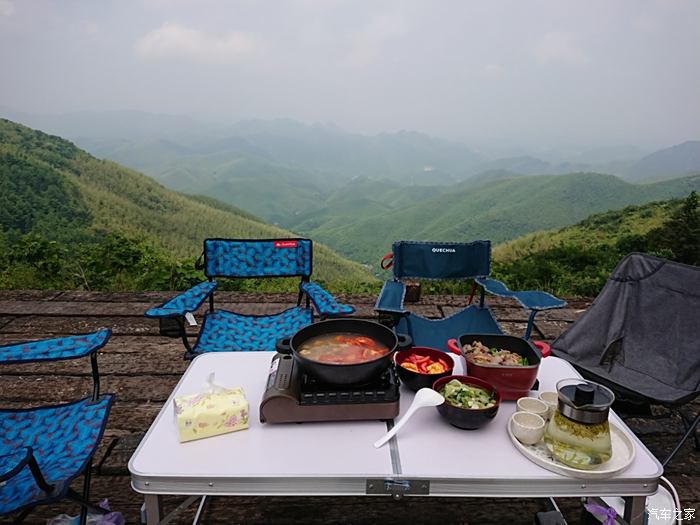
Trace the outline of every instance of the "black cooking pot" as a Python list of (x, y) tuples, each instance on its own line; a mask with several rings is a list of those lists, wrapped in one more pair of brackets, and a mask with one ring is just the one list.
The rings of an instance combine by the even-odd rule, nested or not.
[[(296, 332), (291, 338), (280, 339), (276, 344), (276, 350), (281, 353), (292, 354), (301, 371), (305, 372), (319, 380), (326, 383), (340, 385), (360, 384), (370, 381), (379, 375), (391, 365), (391, 356), (393, 351), (410, 347), (412, 343), (410, 336), (401, 334), (397, 335), (390, 329), (376, 322), (364, 320), (350, 319), (332, 319), (309, 325)], [(389, 348), (387, 353), (373, 360), (354, 364), (339, 364), (323, 363), (300, 356), (297, 349), (306, 341), (319, 335), (350, 333), (371, 338)]]

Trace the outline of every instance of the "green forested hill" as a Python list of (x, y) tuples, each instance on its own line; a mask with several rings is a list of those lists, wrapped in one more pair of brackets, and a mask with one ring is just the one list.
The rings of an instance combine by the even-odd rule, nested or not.
[(361, 221), (373, 216), (380, 216), (391, 210), (402, 209), (444, 192), (446, 186), (403, 186), (387, 179), (376, 180), (365, 177), (358, 177), (332, 191), (311, 210), (288, 216), (283, 225), (296, 231), (313, 233), (319, 230), (328, 231)]
[(693, 265), (700, 265), (700, 200), (696, 192), (692, 192), (684, 199), (654, 202), (593, 215), (574, 225), (557, 230), (536, 232), (500, 245), (494, 248), (494, 273), (505, 280), (512, 287), (522, 289), (545, 289), (561, 295), (582, 295), (593, 296), (597, 294), (618, 262), (630, 252), (643, 252)]
[(489, 239), (496, 244), (531, 232), (573, 224), (594, 213), (652, 201), (685, 196), (692, 190), (700, 190), (700, 175), (649, 184), (632, 184), (614, 176), (591, 173), (578, 173), (569, 175), (517, 177), (497, 180), (474, 186), (467, 181), (433, 197), (409, 206), (364, 218), (360, 217), (351, 222), (327, 221), (304, 232), (333, 247), (341, 253), (363, 262), (376, 266), (380, 257), (389, 250), (393, 240), (402, 239), (460, 241)]
[(634, 237), (647, 235), (653, 229), (658, 228), (680, 208), (681, 200), (675, 199), (667, 201), (657, 201), (641, 205), (636, 205), (592, 215), (577, 223), (560, 229), (539, 231), (499, 244), (493, 248), (493, 258), (500, 262), (509, 262), (533, 254), (545, 251), (562, 244), (573, 244), (583, 246), (592, 246), (599, 245), (614, 246)]
[[(295, 236), (291, 232), (263, 223), (248, 213), (206, 197), (190, 197), (166, 189), (150, 178), (109, 161), (98, 160), (63, 139), (45, 134), (6, 120), (0, 120), (0, 243), (5, 244), (4, 254), (12, 252), (16, 257), (25, 256), (27, 251), (39, 249), (52, 251), (59, 242), (64, 252), (74, 250), (77, 244), (98, 243), (106, 238), (110, 239), (112, 249), (119, 245), (115, 238), (134, 241), (173, 263), (197, 256), (201, 250), (202, 240), (207, 237), (256, 238)], [(371, 281), (371, 277), (357, 264), (341, 258), (326, 247), (316, 244), (314, 258), (314, 276), (324, 281), (352, 283)], [(6, 279), (0, 285), (11, 286)]]

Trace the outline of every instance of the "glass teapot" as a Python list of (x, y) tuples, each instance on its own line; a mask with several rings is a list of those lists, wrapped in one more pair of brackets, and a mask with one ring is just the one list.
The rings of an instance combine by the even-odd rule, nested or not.
[(599, 384), (583, 379), (564, 379), (557, 382), (558, 402), (557, 409), (551, 418), (545, 432), (544, 441), (548, 449), (555, 459), (571, 467), (582, 469), (591, 469), (609, 460), (612, 455), (612, 449), (608, 418), (609, 410), (615, 398), (611, 390)]

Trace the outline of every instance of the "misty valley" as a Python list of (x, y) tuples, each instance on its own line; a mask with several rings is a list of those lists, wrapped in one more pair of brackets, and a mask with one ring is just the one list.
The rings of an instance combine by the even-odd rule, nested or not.
[[(69, 131), (75, 144), (4, 119), (0, 128), (0, 176), (3, 180), (2, 237), (7, 268), (1, 275), (3, 287), (83, 287), (89, 289), (180, 288), (202, 279), (193, 264), (205, 237), (306, 236), (321, 244), (315, 263), (320, 279), (342, 290), (375, 290), (385, 274), (378, 265), (394, 240), (491, 240), (495, 246), (494, 272), (514, 286), (539, 287), (562, 294), (595, 295), (616, 262), (629, 251), (648, 251), (693, 263), (696, 251), (682, 256), (661, 233), (685, 205), (693, 207), (692, 192), (700, 191), (700, 142), (692, 141), (635, 157), (616, 158), (634, 152), (630, 148), (590, 151), (556, 163), (529, 156), (488, 159), (460, 144), (409, 132), (371, 136), (355, 135), (331, 126), (311, 126), (292, 121), (246, 121), (218, 130), (193, 121), (175, 134), (169, 120), (142, 137), (118, 136), (103, 115), (100, 119), (81, 118), (79, 127), (68, 119), (42, 123), (39, 117), (27, 118), (54, 132)], [(113, 121), (127, 120), (134, 129), (146, 129), (138, 123), (147, 116), (136, 113), (115, 114)], [(427, 286), (428, 291), (460, 290), (443, 284)], [(147, 117), (153, 129), (156, 116)], [(281, 282), (268, 286), (285, 288)]]

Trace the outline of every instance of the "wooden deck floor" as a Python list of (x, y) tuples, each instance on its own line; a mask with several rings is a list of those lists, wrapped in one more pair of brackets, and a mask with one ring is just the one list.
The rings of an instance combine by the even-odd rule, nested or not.
[[(112, 340), (100, 353), (99, 361), (103, 391), (117, 394), (105, 436), (96, 456), (92, 489), (93, 499), (109, 498), (113, 509), (121, 511), (130, 523), (138, 523), (142, 497), (130, 489), (127, 461), (187, 366), (180, 341), (159, 336), (158, 322), (144, 318), (142, 312), (172, 295), (164, 292), (124, 293), (0, 291), (0, 344), (61, 335), (84, 333), (106, 326), (113, 330)], [(394, 523), (487, 524), (491, 523), (530, 524), (535, 512), (543, 508), (539, 500), (433, 498), (395, 502), (385, 498), (277, 498), (238, 497), (213, 499), (206, 507), (204, 523), (272, 523), (345, 524)], [(75, 399), (88, 394), (91, 383), (89, 363), (68, 362), (51, 364), (31, 364), (0, 368), (0, 407), (15, 407), (46, 404)], [(700, 515), (700, 466), (692, 444), (688, 443), (668, 468), (667, 475), (677, 487), (684, 507), (697, 509), (696, 514)], [(630, 417), (625, 420), (657, 457), (663, 458), (681, 435), (681, 423), (675, 419), (651, 423)], [(218, 303), (229, 303), (233, 310), (250, 313), (270, 313), (289, 306), (297, 298), (289, 294), (224, 293), (218, 294)], [(570, 300), (568, 308), (539, 315), (533, 335), (535, 339), (552, 340), (591, 304), (584, 300)], [(527, 316), (514, 302), (498, 299), (489, 302), (506, 332), (522, 335)], [(461, 296), (425, 296), (413, 310), (434, 318), (448, 316), (467, 301)], [(27, 523), (44, 523), (47, 518), (65, 512), (76, 515), (78, 508), (63, 504), (41, 508), (30, 516)], [(356, 305), (358, 318), (373, 318), (373, 296), (340, 296), (343, 301)], [(566, 517), (572, 522), (577, 518), (578, 501), (563, 500)], [(172, 523), (190, 523), (194, 511), (188, 510)], [(166, 507), (171, 507), (182, 499), (166, 499)], [(698, 413), (700, 402), (691, 407)]]

